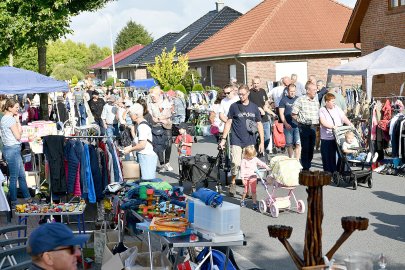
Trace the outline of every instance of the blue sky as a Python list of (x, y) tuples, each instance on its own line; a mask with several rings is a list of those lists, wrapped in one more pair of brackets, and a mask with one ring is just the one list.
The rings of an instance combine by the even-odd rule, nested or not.
[[(119, 32), (126, 24), (130, 20), (140, 23), (151, 33), (154, 39), (158, 38), (169, 32), (176, 32), (180, 31), (199, 18), (211, 10), (215, 9), (215, 2), (218, 0), (150, 0), (146, 1), (134, 0), (119, 0), (110, 3), (97, 12), (86, 12), (72, 18), (71, 27), (74, 33), (66, 37), (72, 40), (84, 43), (88, 45), (94, 43), (100, 46), (110, 46), (110, 37), (109, 22), (111, 22), (111, 26), (113, 41)], [(243, 13), (245, 13), (261, 2), (263, 0), (224, 0), (225, 5), (233, 8)], [(353, 8), (357, 0), (338, 0), (336, 1)]]

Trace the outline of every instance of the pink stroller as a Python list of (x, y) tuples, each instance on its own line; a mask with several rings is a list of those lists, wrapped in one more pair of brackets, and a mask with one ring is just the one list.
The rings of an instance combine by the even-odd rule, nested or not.
[[(302, 168), (298, 160), (284, 156), (275, 156), (270, 162), (270, 173), (265, 181), (262, 171), (256, 171), (266, 191), (267, 195), (265, 199), (259, 201), (259, 211), (264, 214), (270, 211), (271, 217), (278, 217), (280, 210), (293, 210), (299, 213), (305, 213), (305, 205), (303, 200), (297, 200), (297, 199), (293, 191), (299, 184), (299, 173)], [(281, 189), (288, 190), (288, 195), (283, 197), (276, 197), (275, 193), (277, 189)], [(295, 207), (291, 208), (291, 196), (295, 203)], [(271, 184), (271, 192), (268, 190)]]

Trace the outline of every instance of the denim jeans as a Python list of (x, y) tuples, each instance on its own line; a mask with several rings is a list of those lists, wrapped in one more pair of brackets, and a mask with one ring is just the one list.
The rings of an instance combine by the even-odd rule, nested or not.
[(311, 164), (313, 157), (315, 143), (316, 137), (316, 128), (314, 127), (301, 125), (300, 127), (299, 125), (299, 129), (301, 144), (301, 164), (303, 168), (303, 170), (309, 170), (311, 166)]
[(17, 201), (17, 181), (18, 179), (19, 187), (22, 192), (24, 198), (27, 199), (31, 198), (30, 193), (29, 193), (26, 180), (24, 167), (21, 155), (21, 145), (14, 145), (12, 146), (4, 146), (3, 151), (3, 156), (8, 164), (9, 171), (10, 177), (9, 176), (10, 183), (9, 192), (10, 196), (10, 200), (13, 202)]
[(336, 158), (337, 148), (336, 141), (334, 140), (327, 140), (321, 139), (321, 144), (320, 149), (321, 147), (321, 153), (323, 169), (324, 171), (332, 173), (336, 171), (337, 169), (337, 165)]
[(266, 150), (270, 142), (271, 138), (270, 125), (270, 121), (265, 122), (261, 123), (263, 124), (264, 136), (264, 146)]
[(287, 146), (299, 145), (301, 144), (300, 140), (300, 136), (298, 127), (294, 127), (296, 128), (286, 129), (285, 127), (284, 132), (284, 133), (286, 141), (286, 146), (289, 147)]
[(172, 130), (170, 129), (165, 129), (168, 140), (168, 145), (165, 151), (157, 153), (159, 159), (160, 165), (165, 165), (163, 164), (169, 163), (171, 154), (172, 146)]
[(99, 119), (95, 119), (96, 124), (100, 127), (100, 135), (103, 136), (105, 135), (105, 130), (104, 126), (103, 121), (100, 117)]
[(144, 180), (155, 179), (156, 177), (156, 170), (157, 162), (158, 158), (156, 154), (148, 155), (147, 155), (139, 153), (137, 154), (141, 172), (141, 179)]

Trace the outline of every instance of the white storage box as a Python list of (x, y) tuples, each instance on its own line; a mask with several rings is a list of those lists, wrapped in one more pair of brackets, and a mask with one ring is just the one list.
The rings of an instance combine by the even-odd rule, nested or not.
[(204, 204), (203, 202), (198, 199), (193, 199), (194, 203), (194, 227), (202, 229), (213, 233), (222, 235), (240, 233), (240, 206), (226, 202), (223, 202), (222, 206), (218, 206), (217, 208), (213, 208)]

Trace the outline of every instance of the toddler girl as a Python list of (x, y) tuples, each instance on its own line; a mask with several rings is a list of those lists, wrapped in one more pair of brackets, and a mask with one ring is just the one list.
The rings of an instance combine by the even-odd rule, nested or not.
[(252, 209), (257, 211), (256, 185), (257, 187), (257, 177), (256, 173), (258, 166), (262, 168), (270, 169), (267, 165), (256, 157), (257, 153), (253, 145), (244, 148), (243, 157), (241, 162), (240, 173), (244, 186), (244, 192), (240, 203), (241, 207), (246, 207), (246, 203), (245, 200), (246, 196), (249, 191), (251, 192), (253, 201), (253, 205)]

